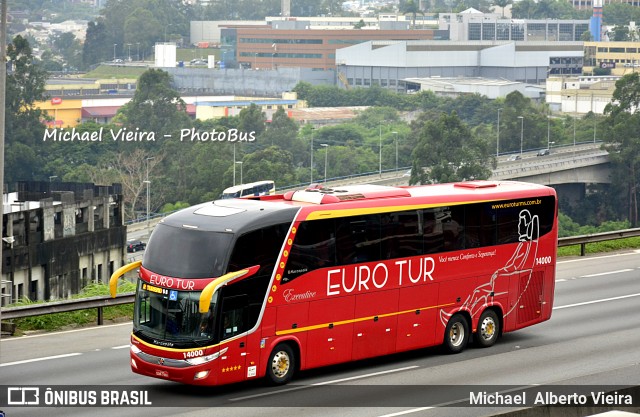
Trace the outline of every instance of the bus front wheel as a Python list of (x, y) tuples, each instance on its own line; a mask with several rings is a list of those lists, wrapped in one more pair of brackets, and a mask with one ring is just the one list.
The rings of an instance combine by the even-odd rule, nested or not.
[(464, 316), (460, 314), (453, 315), (447, 324), (445, 331), (445, 337), (444, 344), (447, 350), (451, 353), (460, 353), (466, 346), (469, 339), (469, 325)]
[(295, 357), (292, 348), (287, 344), (280, 344), (275, 347), (270, 356), (267, 366), (267, 375), (270, 382), (276, 385), (284, 384), (291, 380), (295, 369)]
[(475, 339), (480, 347), (489, 347), (494, 345), (500, 333), (500, 323), (497, 314), (492, 310), (485, 310), (482, 314), (479, 320)]

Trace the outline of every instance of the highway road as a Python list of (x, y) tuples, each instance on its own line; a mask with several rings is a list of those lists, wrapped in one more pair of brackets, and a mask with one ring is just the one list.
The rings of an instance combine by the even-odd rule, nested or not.
[(168, 407), (108, 408), (36, 408), (0, 406), (6, 416), (174, 416), (298, 416), (485, 416), (509, 411), (504, 407), (472, 407), (446, 406), (459, 401), (468, 404), (470, 391), (505, 389), (518, 391), (533, 384), (578, 386), (594, 385), (596, 389), (640, 384), (640, 251), (628, 251), (614, 254), (562, 260), (558, 262), (554, 310), (550, 321), (506, 335), (492, 348), (482, 349), (471, 346), (459, 355), (447, 355), (438, 347), (301, 373), (288, 386), (272, 387), (257, 381), (226, 387), (195, 388), (138, 376), (129, 370), (128, 341), (131, 323), (8, 339), (0, 341), (0, 385), (72, 385), (105, 389), (109, 386), (148, 389)]

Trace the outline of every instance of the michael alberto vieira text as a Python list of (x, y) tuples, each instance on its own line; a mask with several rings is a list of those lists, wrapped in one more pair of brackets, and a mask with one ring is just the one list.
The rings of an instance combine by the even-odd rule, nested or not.
[[(510, 392), (506, 393), (481, 391), (483, 392), (470, 392), (470, 405), (521, 405), (525, 406), (540, 405), (584, 405), (588, 404), (590, 399), (592, 404), (597, 405), (612, 405), (616, 406), (629, 405), (633, 405), (633, 397), (629, 394), (619, 394), (618, 392), (608, 393), (603, 391), (597, 392), (590, 392), (590, 394), (580, 394), (576, 393), (568, 394), (558, 394), (548, 391), (528, 392), (524, 391), (520, 392)], [(529, 393), (529, 399), (534, 396), (534, 403), (527, 403), (527, 397)]]
[[(134, 130), (129, 130), (125, 127), (118, 129), (106, 129), (102, 126), (99, 130), (89, 132), (85, 131), (81, 132), (72, 127), (69, 131), (64, 128), (45, 129), (43, 137), (43, 142), (49, 140), (55, 142), (102, 142), (104, 138), (122, 142), (155, 142), (157, 133), (142, 131), (138, 128)], [(255, 141), (256, 135), (254, 131), (248, 132), (239, 131), (238, 129), (230, 129), (226, 131), (217, 131), (213, 129), (210, 131), (198, 131), (194, 128), (180, 129), (180, 141), (201, 142), (251, 142)], [(172, 138), (171, 134), (165, 134), (161, 137), (168, 138)]]

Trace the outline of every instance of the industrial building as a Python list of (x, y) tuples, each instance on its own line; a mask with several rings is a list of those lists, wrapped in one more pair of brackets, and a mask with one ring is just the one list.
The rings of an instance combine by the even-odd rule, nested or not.
[(336, 51), (337, 72), (343, 88), (378, 86), (400, 92), (409, 92), (416, 83), (406, 80), (415, 78), (443, 77), (441, 78), (478, 77), (506, 80), (530, 84), (543, 84), (549, 74), (579, 75), (582, 71), (583, 49), (582, 42), (484, 41), (375, 41), (367, 42)]
[(117, 184), (110, 186), (99, 186), (89, 183), (70, 183), (51, 181), (47, 182), (18, 182), (16, 191), (3, 195), (2, 269), (0, 283), (2, 306), (26, 298), (33, 301), (61, 299), (80, 292), (87, 284), (95, 282), (106, 282), (114, 270), (124, 264), (126, 236), (126, 228), (123, 224), (123, 202), (121, 185)]

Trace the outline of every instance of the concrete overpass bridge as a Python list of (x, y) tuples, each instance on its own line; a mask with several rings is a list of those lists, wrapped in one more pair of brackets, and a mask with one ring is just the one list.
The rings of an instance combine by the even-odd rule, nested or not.
[[(498, 165), (489, 179), (496, 180), (516, 180), (552, 186), (570, 200), (579, 200), (586, 194), (586, 184), (592, 184), (611, 183), (609, 154), (600, 148), (601, 143), (589, 143), (570, 146), (552, 148), (549, 155), (537, 156), (537, 151), (531, 151), (521, 154), (515, 154), (500, 156), (498, 160)], [(327, 187), (336, 187), (352, 184), (362, 183), (399, 186), (408, 185), (409, 177), (405, 176), (406, 168), (395, 172), (387, 172), (337, 179), (327, 181)]]

